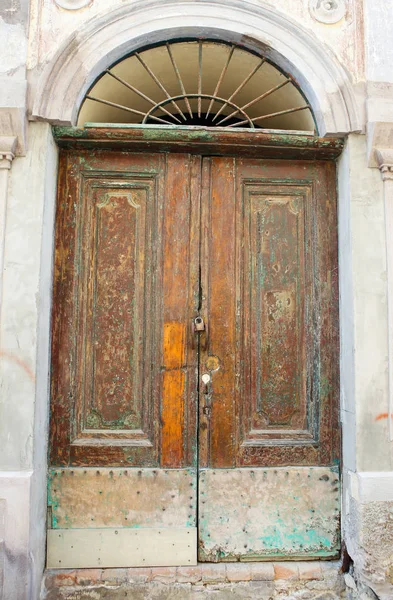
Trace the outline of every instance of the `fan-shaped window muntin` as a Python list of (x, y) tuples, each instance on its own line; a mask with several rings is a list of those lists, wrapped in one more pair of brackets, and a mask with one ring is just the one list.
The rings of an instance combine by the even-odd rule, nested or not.
[(134, 52), (105, 71), (92, 86), (85, 98), (79, 114), (78, 126), (82, 126), (86, 123), (112, 123), (201, 126), (234, 128), (239, 127), (304, 131), (316, 132), (315, 123), (310, 105), (293, 79), (265, 58), (236, 45), (223, 42), (199, 40), (169, 42)]

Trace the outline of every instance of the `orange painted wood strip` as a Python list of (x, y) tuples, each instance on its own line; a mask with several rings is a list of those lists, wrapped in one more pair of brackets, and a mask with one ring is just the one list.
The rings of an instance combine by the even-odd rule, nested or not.
[(176, 467), (180, 466), (184, 454), (183, 443), (184, 421), (184, 405), (185, 373), (177, 369), (170, 371), (163, 372), (162, 401), (162, 460), (163, 466), (170, 467)]
[(185, 323), (170, 322), (168, 323), (164, 323), (163, 334), (163, 352), (164, 364), (166, 369), (180, 369), (184, 363), (185, 357), (185, 347), (186, 327)]

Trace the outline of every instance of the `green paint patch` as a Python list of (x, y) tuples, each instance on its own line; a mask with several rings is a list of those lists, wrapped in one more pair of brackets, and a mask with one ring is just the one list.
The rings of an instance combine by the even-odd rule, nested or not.
[(53, 126), (52, 131), (55, 139), (59, 139), (63, 137), (83, 138), (87, 137), (85, 129), (76, 127), (68, 126)]
[(112, 141), (121, 140), (127, 143), (127, 137), (131, 141), (133, 137), (133, 131), (138, 133), (137, 137), (149, 141), (180, 141), (185, 142), (189, 141), (212, 142), (222, 143), (227, 135), (232, 143), (236, 143), (237, 137), (247, 134), (251, 145), (261, 143), (265, 145), (310, 149), (327, 149), (341, 151), (344, 146), (344, 140), (340, 138), (320, 138), (311, 134), (281, 133), (272, 133), (271, 131), (243, 129), (236, 131), (218, 131), (213, 128), (202, 128), (186, 126), (168, 125), (155, 126), (132, 124), (96, 123), (86, 123), (84, 128), (72, 126), (53, 126), (52, 130), (55, 139), (69, 138), (90, 140), (94, 131), (100, 131), (102, 136)]
[(173, 125), (173, 128), (166, 127), (161, 130), (157, 128), (153, 129), (146, 128), (142, 130), (144, 140), (178, 141), (188, 142), (189, 141), (214, 141), (215, 139), (213, 132), (201, 129), (195, 130), (180, 129), (179, 127)]

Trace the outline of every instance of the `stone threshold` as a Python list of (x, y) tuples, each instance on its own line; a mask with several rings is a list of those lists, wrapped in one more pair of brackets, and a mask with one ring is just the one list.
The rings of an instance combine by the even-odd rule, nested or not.
[[(345, 588), (340, 561), (304, 561), (300, 562), (272, 562), (200, 563), (196, 566), (188, 567), (123, 568), (59, 570), (45, 570), (41, 598), (49, 600), (56, 599), (103, 598), (150, 597), (149, 591), (161, 589), (159, 598), (193, 598), (195, 593), (199, 591), (197, 597), (204, 598), (221, 591), (224, 597), (254, 597), (252, 590), (262, 598), (287, 598), (289, 592), (294, 593), (296, 598), (321, 598), (332, 599), (341, 598)], [(237, 595), (236, 586), (242, 588), (240, 596)], [(167, 589), (168, 597), (162, 590)], [(107, 593), (112, 589), (112, 594)]]

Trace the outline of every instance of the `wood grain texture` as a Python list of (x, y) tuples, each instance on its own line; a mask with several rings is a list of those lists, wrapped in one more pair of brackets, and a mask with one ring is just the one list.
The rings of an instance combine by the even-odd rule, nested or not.
[(73, 266), (75, 259), (75, 247), (74, 230), (75, 214), (73, 198), (78, 197), (78, 182), (72, 170), (66, 153), (61, 153), (59, 161), (58, 198), (55, 231), (56, 246), (55, 250), (53, 295), (51, 367), (52, 377), (51, 400), (50, 437), (50, 460), (52, 464), (68, 464), (70, 453), (71, 420), (74, 396), (72, 392), (74, 383), (72, 375), (74, 342), (72, 332), (74, 317), (73, 292)]
[[(209, 450), (201, 449), (201, 455), (209, 455), (209, 467), (229, 467), (235, 464), (235, 405), (233, 400), (236, 381), (235, 347), (236, 343), (236, 300), (234, 292), (235, 280), (235, 250), (236, 246), (235, 211), (235, 159), (227, 157), (211, 159), (209, 180), (204, 183), (209, 186), (208, 193), (204, 195), (203, 217), (202, 224), (204, 253), (202, 267), (202, 282), (203, 304), (209, 325), (207, 346), (201, 350), (201, 364), (205, 363), (209, 355), (218, 356), (221, 367), (213, 373), (209, 391), (211, 402), (209, 421)], [(201, 396), (202, 416), (206, 397)]]
[(312, 190), (310, 184), (285, 186), (281, 183), (256, 182), (239, 180), (238, 202), (239, 222), (244, 238), (239, 257), (240, 267), (239, 292), (243, 308), (241, 324), (241, 369), (239, 409), (241, 425), (243, 429), (244, 443), (292, 440), (314, 440), (313, 398), (310, 386), (312, 379), (311, 369), (316, 349), (311, 319), (306, 317), (313, 314), (314, 295), (312, 274), (314, 258), (311, 221), (312, 209)]
[(187, 439), (196, 430), (189, 411), (190, 399), (194, 397), (196, 384), (195, 375), (197, 354), (191, 343), (191, 319), (197, 308), (197, 299), (193, 295), (199, 260), (198, 240), (195, 236), (194, 211), (193, 205), (195, 200), (199, 201), (199, 197), (195, 198), (192, 193), (192, 179), (196, 165), (199, 173), (199, 158), (186, 155), (174, 154), (168, 156), (168, 166), (166, 182), (163, 254), (163, 349), (161, 413), (162, 429), (161, 464), (165, 467), (179, 467), (185, 464), (187, 452)]
[[(196, 464), (197, 368), (211, 372), (211, 382), (199, 390), (199, 464), (218, 467), (296, 464), (302, 465), (331, 464), (339, 458), (338, 399), (338, 310), (335, 166), (331, 162), (266, 160), (224, 157), (203, 158), (185, 154), (155, 155), (97, 151), (63, 152), (60, 164), (53, 316), (51, 454), (52, 465), (121, 465), (177, 467)], [(191, 320), (198, 312), (207, 321), (208, 333), (200, 336), (200, 356), (192, 340)]]

